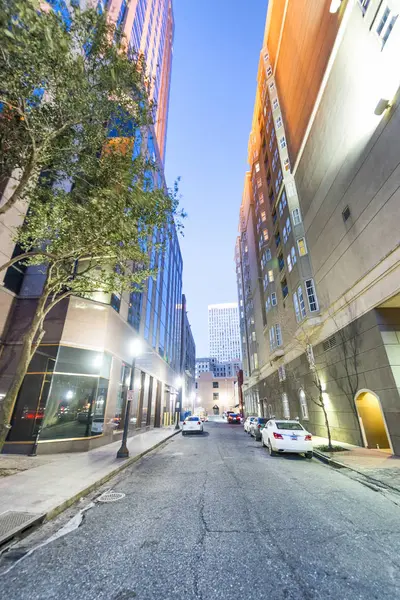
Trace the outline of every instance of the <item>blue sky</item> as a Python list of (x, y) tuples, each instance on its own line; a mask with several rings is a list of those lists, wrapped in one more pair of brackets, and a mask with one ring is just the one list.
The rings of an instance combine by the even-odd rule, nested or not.
[(195, 340), (197, 356), (208, 355), (207, 304), (237, 301), (236, 283), (233, 256), (244, 177), (247, 166), (247, 143), (250, 130), (255, 93), (257, 68), (267, 9), (267, 0), (174, 0), (175, 36), (166, 155), (166, 177), (170, 187), (179, 175), (182, 205), (189, 215), (185, 221), (184, 237), (180, 239), (184, 268), (184, 292), (187, 296), (188, 314)]

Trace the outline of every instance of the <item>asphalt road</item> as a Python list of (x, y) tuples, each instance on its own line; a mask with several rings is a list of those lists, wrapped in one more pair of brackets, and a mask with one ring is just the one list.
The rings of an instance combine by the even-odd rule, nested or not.
[(86, 512), (81, 526), (71, 533), (37, 550), (0, 578), (0, 598), (10, 600), (124, 600), (215, 599), (328, 600), (395, 600), (400, 598), (400, 507), (391, 499), (314, 460), (291, 456), (271, 457), (237, 425), (207, 423), (205, 436), (176, 436), (164, 446), (132, 466), (111, 484), (114, 490), (127, 494), (123, 499), (111, 504), (97, 504)]

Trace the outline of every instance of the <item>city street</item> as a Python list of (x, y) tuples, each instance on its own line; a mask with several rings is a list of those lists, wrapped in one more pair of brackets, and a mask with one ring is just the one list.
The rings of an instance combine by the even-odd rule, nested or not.
[[(242, 426), (210, 421), (206, 423), (204, 436), (176, 436), (160, 448), (129, 468), (106, 486), (126, 495), (119, 501), (106, 504), (97, 503), (87, 511), (80, 528), (38, 549), (0, 578), (0, 598), (10, 600), (76, 600), (225, 599), (280, 599), (393, 600), (400, 597), (400, 509), (395, 496), (386, 496), (318, 462), (295, 456), (269, 457), (267, 451), (245, 433)], [(31, 548), (35, 538), (43, 542), (40, 531), (21, 544)], [(60, 527), (61, 518), (47, 526), (49, 536)], [(2, 569), (13, 564), (3, 558)], [(80, 512), (78, 506), (70, 514)]]

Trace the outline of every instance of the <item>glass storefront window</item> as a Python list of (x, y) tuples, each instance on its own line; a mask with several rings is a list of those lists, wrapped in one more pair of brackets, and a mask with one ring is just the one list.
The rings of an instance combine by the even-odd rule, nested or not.
[(123, 423), (125, 411), (125, 398), (126, 392), (129, 388), (130, 382), (130, 374), (131, 368), (127, 365), (123, 364), (121, 368), (120, 376), (120, 380), (118, 385), (116, 405), (115, 411), (115, 415), (112, 424), (115, 430), (119, 430), (123, 429)]

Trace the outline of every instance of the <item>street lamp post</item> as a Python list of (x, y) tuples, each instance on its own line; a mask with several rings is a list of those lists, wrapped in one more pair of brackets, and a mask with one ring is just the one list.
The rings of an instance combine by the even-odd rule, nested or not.
[(133, 393), (134, 387), (134, 375), (136, 359), (142, 351), (140, 339), (135, 339), (131, 347), (131, 354), (133, 359), (132, 361), (129, 390), (126, 390), (125, 395), (125, 402), (126, 406), (124, 424), (123, 435), (121, 445), (117, 453), (117, 458), (129, 458), (129, 451), (127, 445), (127, 441), (129, 426), (130, 415), (131, 405), (131, 400), (129, 392)]
[(175, 406), (176, 418), (175, 430), (179, 430), (180, 428), (179, 423), (179, 419), (181, 403), (181, 399), (182, 395), (181, 394), (182, 386), (183, 382), (181, 377), (178, 377), (175, 382), (175, 386), (177, 390), (177, 397)]

